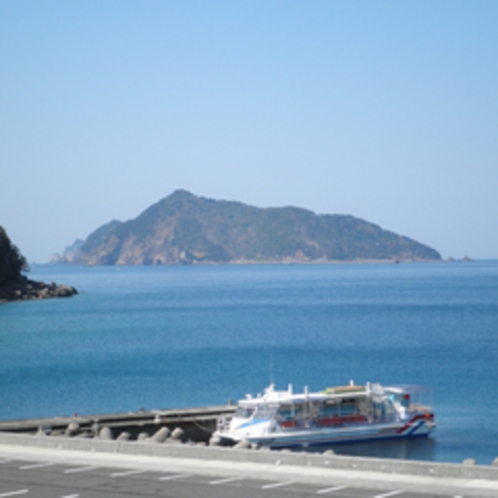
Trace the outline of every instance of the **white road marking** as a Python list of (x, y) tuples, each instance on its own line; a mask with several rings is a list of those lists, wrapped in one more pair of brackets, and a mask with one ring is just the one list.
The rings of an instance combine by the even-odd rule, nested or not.
[(405, 490), (397, 490), (393, 491), (379, 495), (377, 495), (373, 498), (385, 498), (393, 496), (400, 494), (405, 493)]
[(148, 471), (142, 470), (130, 470), (126, 471), (118, 472), (111, 474), (110, 473), (110, 477), (120, 477), (138, 474), (145, 473)]
[(192, 476), (192, 474), (173, 474), (175, 475), (171, 475), (162, 477), (159, 478), (159, 481), (164, 481), (178, 479), (184, 478)]
[(21, 489), (23, 490), (19, 490), (5, 493), (0, 494), (0, 498), (4, 498), (8, 497), (15, 496), (28, 493), (30, 491), (27, 489)]
[(87, 466), (85, 467), (72, 468), (64, 470), (64, 474), (69, 474), (83, 472), (96, 469), (99, 467), (93, 466)]
[(345, 485), (340, 485), (338, 486), (317, 490), (316, 494), (333, 493), (333, 492), (341, 490), (347, 488), (347, 486)]
[(290, 485), (294, 483), (294, 481), (282, 481), (284, 482), (270, 483), (272, 484), (263, 485), (261, 489), (268, 489)]
[(79, 498), (79, 494), (74, 494), (70, 495), (66, 495), (60, 498)]
[(214, 485), (232, 482), (236, 481), (241, 480), (244, 478), (240, 476), (235, 476), (237, 477), (230, 477), (217, 480), (208, 482), (210, 485)]
[(46, 463), (41, 463), (26, 465), (20, 467), (20, 470), (27, 470), (39, 468), (47, 467), (55, 465), (55, 463), (51, 462), (44, 462)]

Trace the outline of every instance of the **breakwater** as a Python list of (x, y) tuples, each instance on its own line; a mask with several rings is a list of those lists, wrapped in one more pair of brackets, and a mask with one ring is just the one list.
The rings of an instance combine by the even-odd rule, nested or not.
[(212, 434), (215, 430), (218, 418), (222, 416), (230, 416), (234, 411), (236, 407), (229, 405), (196, 408), (165, 410), (141, 411), (115, 414), (80, 415), (76, 414), (72, 416), (5, 421), (0, 421), (0, 432), (53, 437), (62, 436), (70, 438), (114, 440), (125, 441), (142, 441), (150, 439), (156, 442), (209, 443)]

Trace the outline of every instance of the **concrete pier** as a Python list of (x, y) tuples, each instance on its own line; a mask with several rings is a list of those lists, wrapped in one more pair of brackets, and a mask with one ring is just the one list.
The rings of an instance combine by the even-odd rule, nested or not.
[(141, 411), (116, 414), (80, 415), (7, 421), (0, 421), (0, 433), (4, 432), (17, 434), (60, 435), (64, 434), (69, 437), (94, 437), (99, 434), (103, 428), (107, 428), (103, 433), (103, 439), (119, 438), (122, 433), (128, 434), (127, 438), (131, 440), (137, 440), (140, 434), (145, 434), (152, 438), (162, 427), (169, 429), (171, 434), (176, 429), (183, 431), (184, 439), (199, 442), (208, 442), (216, 427), (217, 419), (221, 416), (229, 416), (235, 411), (235, 407), (228, 405), (181, 409)]

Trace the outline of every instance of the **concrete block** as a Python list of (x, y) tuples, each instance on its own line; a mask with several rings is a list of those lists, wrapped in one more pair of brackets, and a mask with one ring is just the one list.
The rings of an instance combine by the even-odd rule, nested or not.
[(71, 422), (70, 422), (66, 429), (65, 434), (68, 437), (73, 437), (78, 434), (80, 430), (80, 426), (78, 422), (74, 421), (73, 421)]
[(236, 449), (251, 449), (251, 444), (249, 441), (245, 440), (242, 440), (235, 444), (233, 448)]
[(115, 439), (118, 441), (126, 441), (130, 440), (131, 436), (129, 432), (125, 431), (124, 431), (119, 434), (119, 436)]
[(113, 433), (110, 427), (104, 426), (99, 431), (98, 435), (99, 439), (106, 440), (114, 440)]
[(221, 438), (217, 436), (212, 436), (209, 441), (209, 446), (220, 446), (222, 442)]
[(170, 430), (166, 427), (162, 427), (157, 431), (154, 434), (151, 438), (151, 440), (158, 443), (162, 443), (168, 438), (170, 434)]
[(184, 430), (178, 427), (176, 427), (171, 433), (170, 437), (174, 440), (178, 440), (183, 441), (185, 438), (185, 434)]

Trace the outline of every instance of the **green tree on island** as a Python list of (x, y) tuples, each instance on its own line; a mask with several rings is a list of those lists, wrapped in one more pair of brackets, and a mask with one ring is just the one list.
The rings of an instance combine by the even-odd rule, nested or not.
[(17, 280), (20, 276), (22, 270), (26, 270), (28, 266), (26, 259), (20, 252), (18, 248), (12, 243), (5, 230), (1, 225), (0, 227), (0, 286), (12, 281)]

